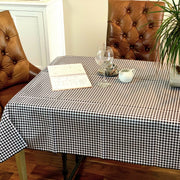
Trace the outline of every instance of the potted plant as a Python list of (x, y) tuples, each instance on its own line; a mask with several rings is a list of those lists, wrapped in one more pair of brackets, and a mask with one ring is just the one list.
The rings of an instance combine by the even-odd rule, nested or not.
[(176, 0), (178, 1), (176, 4), (175, 0), (174, 0), (170, 3), (169, 1), (165, 0), (161, 0), (161, 1), (165, 2), (165, 6), (162, 6), (158, 4), (155, 4), (160, 7), (164, 13), (165, 17), (156, 34), (156, 43), (155, 47), (159, 52), (159, 56), (161, 64), (168, 63), (166, 64), (170, 66), (170, 85), (173, 86), (180, 87), (180, 0)]

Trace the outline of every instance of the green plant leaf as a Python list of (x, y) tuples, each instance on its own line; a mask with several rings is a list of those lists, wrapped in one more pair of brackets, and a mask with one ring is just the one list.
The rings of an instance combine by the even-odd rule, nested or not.
[(165, 61), (166, 59), (167, 61), (167, 63), (174, 65), (175, 65), (177, 57), (179, 56), (179, 60), (178, 61), (180, 65), (180, 10), (180, 0), (178, 0), (178, 4), (175, 3), (175, 0), (172, 0), (172, 3), (171, 3), (166, 0), (162, 0), (164, 3), (165, 1), (166, 6), (161, 6), (160, 4), (156, 4), (156, 6), (158, 6), (162, 9), (158, 11), (154, 11), (151, 13), (162, 12), (163, 12), (169, 16), (165, 19), (164, 19), (156, 33), (155, 38), (155, 46), (153, 49), (157, 50), (159, 53), (160, 62), (163, 64)]

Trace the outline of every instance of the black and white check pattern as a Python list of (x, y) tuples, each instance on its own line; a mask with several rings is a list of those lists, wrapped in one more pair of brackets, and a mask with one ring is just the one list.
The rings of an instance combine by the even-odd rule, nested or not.
[[(105, 88), (101, 88), (96, 85), (98, 81), (102, 81), (102, 77), (97, 75), (98, 65), (97, 66), (93, 57), (73, 57), (67, 56), (56, 59), (53, 64), (74, 63), (82, 63), (93, 86), (92, 88), (87, 88), (59, 91), (51, 91), (51, 85), (47, 69), (44, 70), (10, 101), (7, 105), (4, 111), (1, 124), (5, 124), (1, 128), (1, 145), (6, 144), (7, 148), (2, 151), (1, 161), (14, 154), (16, 150), (9, 151), (9, 147), (14, 145), (13, 137), (19, 140), (15, 148), (23, 149), (25, 145), (21, 137), (25, 140), (29, 148), (35, 149), (84, 155), (110, 159), (133, 163), (163, 167), (168, 168), (180, 169), (180, 89), (176, 88), (171, 88), (168, 83), (168, 72), (166, 68), (161, 68), (156, 76), (156, 68), (154, 63), (150, 62), (123, 60), (114, 60), (114, 63), (118, 65), (119, 69), (124, 68), (136, 68), (136, 73), (132, 83), (121, 83), (117, 77), (107, 77), (112, 86)], [(7, 132), (13, 132), (8, 135)], [(16, 128), (17, 132), (12, 128)]]

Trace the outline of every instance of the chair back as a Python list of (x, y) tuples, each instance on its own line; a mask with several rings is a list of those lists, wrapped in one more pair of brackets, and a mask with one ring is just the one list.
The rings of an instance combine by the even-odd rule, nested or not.
[(155, 11), (162, 11), (162, 9), (155, 4), (159, 4), (164, 6), (164, 2), (142, 1), (132, 1), (112, 0), (108, 0), (108, 16), (107, 39), (107, 45), (112, 47), (114, 54), (115, 58), (126, 59), (140, 60), (151, 61), (158, 61), (158, 54), (156, 50), (154, 50), (155, 40), (155, 35), (157, 30), (161, 24), (163, 19), (163, 12), (153, 13), (149, 13)]
[(29, 62), (28, 62), (22, 47), (15, 25), (9, 11), (2, 11), (4, 12), (0, 12), (0, 90), (7, 87), (20, 83), (25, 82), (27, 82), (29, 78)]

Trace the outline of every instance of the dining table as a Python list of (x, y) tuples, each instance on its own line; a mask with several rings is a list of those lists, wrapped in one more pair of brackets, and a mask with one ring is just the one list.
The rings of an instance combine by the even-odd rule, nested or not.
[(136, 71), (132, 81), (128, 83), (122, 83), (117, 76), (111, 77), (105, 77), (111, 86), (103, 88), (96, 85), (104, 79), (98, 72), (99, 67), (96, 63), (94, 57), (74, 56), (59, 56), (49, 65), (72, 64), (81, 63), (93, 87), (53, 91), (51, 85), (48, 68), (44, 69), (18, 93), (9, 101), (4, 110), (0, 123), (0, 146), (1, 150), (0, 159), (1, 163), (25, 148), (48, 151), (56, 153), (61, 153), (88, 156), (114, 160), (130, 163), (176, 169), (180, 169), (180, 88), (172, 87), (169, 84), (169, 69), (165, 66), (160, 66), (155, 62), (140, 61), (120, 59), (114, 59), (113, 63), (118, 66), (118, 70), (125, 69), (135, 69)]

